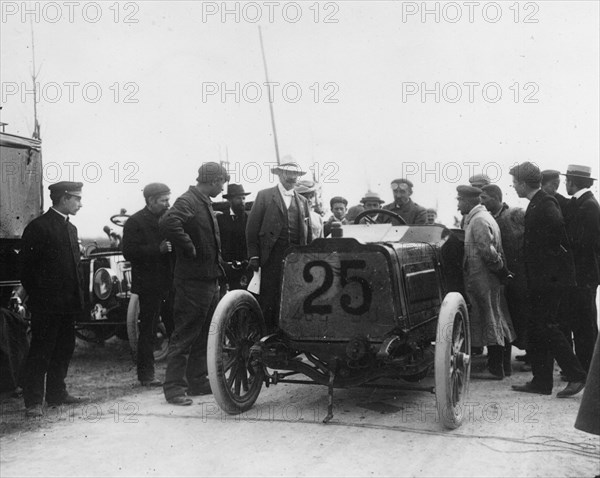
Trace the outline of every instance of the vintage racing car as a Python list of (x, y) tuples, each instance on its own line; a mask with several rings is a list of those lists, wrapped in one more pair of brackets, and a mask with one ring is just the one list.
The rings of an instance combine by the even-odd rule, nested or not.
[[(445, 251), (449, 244), (462, 244), (458, 241), (448, 241), (454, 232), (439, 225), (412, 226), (388, 224), (358, 224), (370, 211), (364, 211), (353, 225), (336, 225), (334, 237), (314, 240), (310, 245), (289, 247), (284, 259), (278, 329), (267, 332), (258, 301), (249, 291), (238, 290), (227, 293), (218, 304), (212, 319), (207, 358), (210, 384), (217, 404), (227, 413), (238, 414), (250, 409), (257, 399), (263, 384), (267, 386), (281, 382), (323, 384), (329, 389), (329, 405), (325, 423), (333, 417), (333, 388), (361, 386), (383, 379), (422, 380), (434, 365), (436, 401), (440, 420), (448, 429), (460, 426), (463, 416), (461, 405), (467, 393), (470, 375), (470, 334), (468, 310), (463, 296), (451, 287), (449, 277), (456, 274), (456, 251)], [(304, 375), (310, 380), (289, 378), (296, 375)], [(403, 219), (386, 210), (400, 224)]]

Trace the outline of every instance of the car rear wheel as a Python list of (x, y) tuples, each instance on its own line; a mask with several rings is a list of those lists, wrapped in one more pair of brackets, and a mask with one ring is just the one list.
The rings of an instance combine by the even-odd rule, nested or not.
[(226, 294), (221, 300), (215, 310), (212, 319), (208, 341), (207, 356), (208, 373), (211, 389), (216, 401), (222, 410), (230, 414), (239, 414), (251, 408), (257, 399), (261, 389), (264, 378), (264, 370), (262, 364), (253, 362), (250, 355), (250, 348), (265, 334), (265, 325), (261, 310), (257, 301), (250, 293), (244, 290), (235, 290)]
[(440, 419), (444, 426), (451, 429), (455, 429), (461, 425), (464, 414), (463, 404), (467, 394), (470, 376), (470, 330), (468, 314), (466, 304), (461, 294), (452, 291), (446, 295), (442, 304), (438, 320), (436, 344), (435, 349), (435, 389), (437, 406)]
[[(131, 294), (130, 300), (128, 305), (127, 314), (127, 333), (133, 360), (137, 362), (137, 348), (139, 333), (139, 327), (138, 323), (139, 313), (139, 296), (136, 294)], [(166, 359), (168, 352), (168, 337), (163, 323), (160, 319), (156, 330), (154, 346), (154, 360), (158, 362)]]

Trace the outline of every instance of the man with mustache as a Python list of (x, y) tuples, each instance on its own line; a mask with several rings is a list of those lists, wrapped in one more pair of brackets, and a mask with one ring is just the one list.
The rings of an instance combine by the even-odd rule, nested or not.
[(250, 267), (255, 270), (261, 269), (260, 295), (259, 300), (267, 328), (270, 332), (277, 327), (277, 316), (280, 299), (280, 287), (282, 280), (282, 262), (285, 250), (291, 245), (304, 245), (312, 241), (310, 210), (308, 201), (294, 190), (298, 178), (306, 173), (294, 162), (287, 162), (272, 168), (271, 172), (279, 177), (277, 186), (259, 191), (248, 218), (246, 234)]

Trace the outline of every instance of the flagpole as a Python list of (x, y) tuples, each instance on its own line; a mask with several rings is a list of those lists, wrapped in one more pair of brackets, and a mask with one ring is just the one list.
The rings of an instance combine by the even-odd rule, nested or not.
[(268, 97), (272, 128), (275, 148), (277, 163), (279, 166), (280, 162), (280, 158), (278, 142), (274, 113), (273, 104), (272, 92), (269, 86), (270, 85), (268, 72), (265, 52), (264, 47), (261, 27), (258, 26), (261, 49), (266, 80), (268, 93)]

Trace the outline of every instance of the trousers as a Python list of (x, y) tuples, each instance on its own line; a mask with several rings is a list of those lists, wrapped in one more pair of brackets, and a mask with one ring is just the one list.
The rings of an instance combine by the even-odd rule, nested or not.
[(175, 290), (175, 299), (173, 316), (174, 330), (170, 339), (167, 360), (167, 367), (163, 387), (164, 395), (167, 400), (177, 396), (185, 395), (188, 388), (199, 387), (207, 381), (207, 362), (206, 351), (211, 318), (219, 299), (219, 287), (216, 279), (206, 280), (188, 280), (176, 278), (174, 282)]
[(44, 391), (46, 391), (46, 402), (58, 402), (67, 394), (65, 381), (75, 345), (74, 314), (42, 314), (33, 312), (31, 319), (31, 329), (32, 337), (28, 356), (26, 361), (23, 391), (25, 406), (43, 405)]

